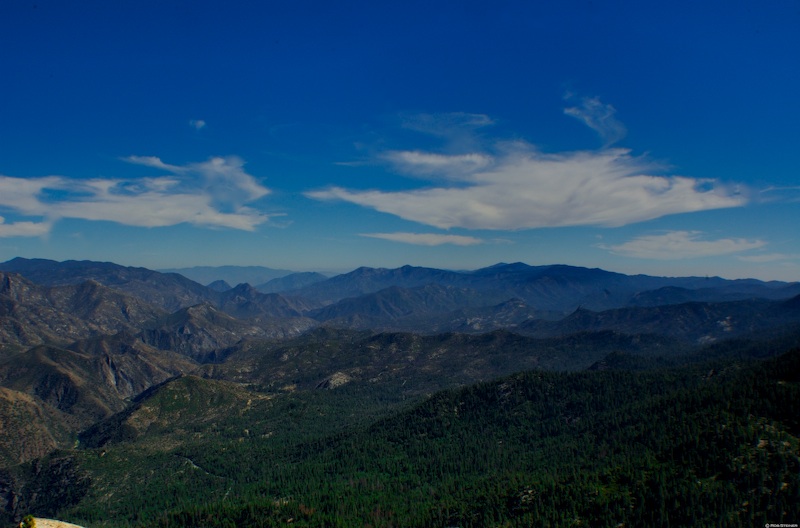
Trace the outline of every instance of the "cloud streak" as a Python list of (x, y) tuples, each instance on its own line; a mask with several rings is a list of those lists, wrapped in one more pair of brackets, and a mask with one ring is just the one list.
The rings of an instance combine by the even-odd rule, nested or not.
[(452, 245), (461, 246), (469, 246), (481, 244), (485, 241), (478, 238), (469, 236), (453, 235), (429, 233), (419, 233), (397, 232), (395, 233), (362, 233), (360, 236), (410, 244), (428, 246)]
[(737, 257), (739, 261), (754, 263), (767, 263), (800, 260), (800, 254), (792, 254), (772, 253), (770, 254), (750, 255)]
[(44, 222), (20, 220), (10, 224), (0, 223), (0, 236), (38, 236), (46, 233), (54, 221), (65, 218), (114, 222), (125, 225), (145, 227), (163, 227), (185, 223), (203, 227), (219, 227), (252, 231), (259, 225), (269, 220), (269, 216), (248, 205), (271, 192), (253, 177), (244, 171), (242, 159), (234, 157), (217, 157), (201, 162), (181, 166), (168, 164), (156, 157), (129, 156), (125, 161), (168, 172), (167, 176), (147, 177), (132, 179), (82, 179), (53, 176), (37, 178), (18, 178), (0, 175), (0, 209), (12, 212), (19, 216), (45, 218)]
[(415, 151), (391, 152), (383, 157), (394, 169), (415, 177), (428, 176), (430, 180), (444, 180), (447, 185), (400, 191), (352, 190), (334, 186), (329, 188), (307, 192), (306, 196), (317, 200), (350, 202), (422, 224), (444, 229), (458, 228), (497, 230), (515, 230), (571, 226), (599, 226), (616, 227), (674, 214), (741, 206), (747, 202), (747, 197), (734, 190), (710, 180), (702, 180), (681, 176), (662, 176), (647, 174), (656, 168), (651, 163), (633, 156), (626, 149), (610, 149), (553, 154), (542, 154), (525, 142), (500, 144), (495, 154), (479, 153), (448, 155)]
[(766, 242), (759, 240), (750, 240), (739, 238), (726, 238), (714, 240), (702, 240), (703, 233), (698, 231), (672, 231), (663, 234), (642, 236), (616, 246), (598, 246), (617, 254), (630, 257), (645, 259), (672, 260), (735, 254), (764, 247)]
[(423, 176), (440, 176), (445, 178), (458, 180), (465, 175), (487, 167), (492, 163), (492, 157), (479, 153), (473, 153), (458, 155), (447, 155), (417, 151), (389, 151), (382, 156), (385, 161), (392, 165), (399, 171), (410, 175)]
[(448, 150), (470, 150), (480, 143), (481, 129), (494, 125), (495, 121), (487, 115), (463, 112), (450, 112), (448, 113), (429, 113), (407, 114), (401, 117), (401, 126), (405, 129), (442, 139), (446, 143)]
[(494, 121), (488, 115), (462, 112), (452, 112), (448, 113), (436, 113), (432, 114), (424, 113), (405, 115), (402, 120), (402, 126), (408, 129), (427, 134), (447, 138), (463, 135), (484, 127), (493, 125)]
[[(626, 135), (627, 131), (624, 125), (615, 118), (616, 110), (612, 105), (603, 103), (596, 97), (583, 97), (579, 106), (571, 107), (564, 109), (564, 113), (577, 119), (582, 122), (597, 133), (604, 142), (605, 147), (612, 145), (620, 140)], [(567, 99), (573, 98), (568, 95)]]

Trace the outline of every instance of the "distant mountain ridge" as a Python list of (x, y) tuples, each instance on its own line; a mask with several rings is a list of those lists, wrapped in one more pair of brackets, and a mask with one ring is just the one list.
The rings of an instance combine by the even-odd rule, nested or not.
[[(90, 280), (133, 296), (171, 312), (202, 304), (209, 304), (231, 316), (261, 327), (269, 327), (268, 335), (291, 336), (320, 324), (349, 328), (432, 333), (446, 331), (481, 332), (524, 325), (521, 330), (536, 335), (552, 335), (568, 328), (572, 331), (595, 329), (599, 323), (583, 318), (583, 329), (575, 320), (554, 324), (543, 322), (562, 319), (579, 309), (595, 313), (627, 309), (628, 326), (640, 323), (661, 307), (695, 302), (714, 303), (742, 301), (787, 299), (800, 294), (800, 283), (766, 282), (751, 279), (728, 280), (717, 277), (658, 277), (622, 274), (603, 270), (562, 265), (532, 266), (523, 263), (499, 264), (472, 271), (455, 271), (409, 266), (394, 269), (362, 267), (327, 279), (318, 274), (294, 274), (265, 283), (261, 288), (277, 290), (281, 293), (266, 293), (247, 283), (231, 287), (218, 283), (216, 288), (203, 286), (180, 275), (107, 263), (68, 261), (61, 263), (39, 259), (17, 259), (0, 264), (0, 270), (15, 271), (42, 285), (74, 285)], [(611, 328), (625, 328), (624, 324), (617, 322)], [(611, 317), (607, 315), (602, 318), (609, 324)], [(285, 289), (298, 284), (303, 286), (293, 289)]]
[(207, 285), (220, 280), (230, 284), (248, 283), (252, 285), (261, 284), (271, 280), (287, 276), (295, 272), (289, 270), (275, 269), (262, 266), (199, 266), (184, 268), (158, 269), (162, 273), (176, 273), (201, 284)]
[(458, 272), (429, 268), (409, 266), (393, 269), (363, 267), (296, 290), (283, 293), (288, 296), (297, 296), (326, 306), (345, 299), (374, 293), (390, 287), (415, 288), (430, 284), (472, 289), (490, 297), (493, 301), (519, 298), (539, 310), (560, 311), (567, 314), (580, 306), (597, 311), (634, 304), (637, 298), (644, 303), (643, 293), (666, 288), (679, 288), (686, 292), (684, 298), (677, 301), (696, 300), (689, 292), (702, 291), (702, 300), (733, 300), (760, 297), (773, 299), (788, 298), (800, 293), (800, 283), (764, 282), (751, 279), (739, 280), (728, 280), (717, 277), (694, 277), (676, 278), (639, 275), (627, 275), (602, 270), (561, 265), (531, 266), (521, 263), (495, 265), (469, 272)]
[(315, 272), (301, 272), (292, 274), (282, 277), (273, 279), (265, 283), (256, 285), (255, 288), (264, 293), (278, 293), (303, 288), (327, 280), (328, 276)]
[(18, 273), (31, 281), (46, 286), (56, 286), (77, 285), (91, 280), (138, 298), (170, 312), (199, 304), (210, 303), (237, 317), (301, 317), (302, 302), (285, 299), (279, 295), (260, 293), (247, 283), (221, 291), (204, 286), (176, 273), (162, 273), (144, 268), (127, 267), (111, 263), (101, 263), (89, 261), (71, 261), (59, 262), (40, 259), (27, 259), (18, 258), (0, 264), (0, 270)]
[(144, 268), (123, 266), (108, 262), (80, 261), (69, 261), (59, 262), (42, 259), (32, 259), (16, 258), (4, 263), (0, 263), (0, 271), (8, 271), (17, 273), (36, 283), (47, 286), (75, 285), (88, 280), (93, 280), (105, 285), (133, 295), (145, 301), (156, 305), (168, 311), (172, 311), (209, 300), (209, 289), (181, 275), (173, 273), (162, 273)]

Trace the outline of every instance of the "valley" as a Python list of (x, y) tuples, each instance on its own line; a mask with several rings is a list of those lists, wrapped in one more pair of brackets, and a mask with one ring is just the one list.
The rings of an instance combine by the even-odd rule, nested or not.
[[(57, 518), (87, 527), (204, 526), (565, 526), (569, 525), (746, 526), (800, 519), (800, 284), (700, 277), (631, 276), (588, 268), (502, 264), (469, 272), (405, 266), (397, 269), (363, 268), (331, 277), (278, 270), (194, 268), (204, 285), (179, 274), (87, 261), (60, 262), (19, 258), (0, 264), (0, 523), (14, 527), (24, 515)], [(229, 284), (239, 271), (263, 283)]]

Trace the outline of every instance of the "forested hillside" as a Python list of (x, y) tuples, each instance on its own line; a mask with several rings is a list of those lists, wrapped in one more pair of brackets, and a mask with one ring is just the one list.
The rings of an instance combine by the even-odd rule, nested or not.
[(54, 515), (89, 526), (276, 526), (290, 523), (300, 526), (749, 526), (795, 520), (800, 514), (800, 444), (800, 350), (763, 362), (720, 361), (678, 368), (633, 372), (612, 370), (568, 373), (531, 371), (494, 381), (443, 392), (412, 405), (395, 402), (377, 386), (361, 385), (271, 399), (200, 378), (178, 378), (146, 397), (128, 418), (130, 428), (148, 417), (153, 421), (140, 436), (119, 437), (83, 451), (56, 453), (27, 472), (33, 489), (40, 489), (42, 477), (52, 480), (66, 471), (86, 487), (52, 505)]

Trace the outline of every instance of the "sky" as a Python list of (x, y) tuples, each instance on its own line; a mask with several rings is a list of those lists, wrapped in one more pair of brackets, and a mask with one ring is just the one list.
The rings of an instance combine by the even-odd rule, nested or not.
[(436, 1), (121, 1), (3, 0), (0, 13), (0, 262), (16, 257), (107, 261), (153, 269), (229, 265), (256, 265), (300, 271), (344, 272), (362, 266), (394, 268), (405, 264), (466, 271), (502, 262), (575, 265), (634, 274), (800, 281), (800, 1), (782, 1)]

